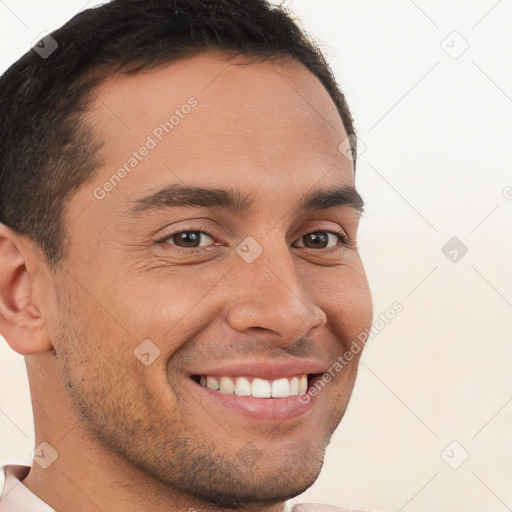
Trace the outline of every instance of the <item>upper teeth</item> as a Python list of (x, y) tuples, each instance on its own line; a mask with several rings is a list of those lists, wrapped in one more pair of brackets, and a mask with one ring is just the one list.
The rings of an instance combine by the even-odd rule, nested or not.
[(200, 384), (209, 388), (215, 390), (228, 394), (234, 394), (240, 396), (252, 396), (258, 398), (281, 398), (299, 394), (307, 391), (308, 383), (307, 374), (290, 378), (282, 378), (271, 381), (260, 378), (252, 378), (252, 383), (249, 377), (239, 377), (233, 378), (226, 376), (219, 377), (207, 376), (201, 376), (200, 380)]

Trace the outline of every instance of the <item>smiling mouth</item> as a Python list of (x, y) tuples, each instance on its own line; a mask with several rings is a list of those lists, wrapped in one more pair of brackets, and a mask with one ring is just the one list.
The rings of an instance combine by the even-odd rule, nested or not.
[(242, 397), (265, 398), (286, 398), (299, 395), (306, 393), (313, 383), (320, 378), (322, 374), (302, 374), (291, 377), (283, 377), (270, 380), (256, 377), (240, 376), (220, 376), (198, 375), (191, 375), (191, 379), (198, 384), (223, 394), (234, 395)]

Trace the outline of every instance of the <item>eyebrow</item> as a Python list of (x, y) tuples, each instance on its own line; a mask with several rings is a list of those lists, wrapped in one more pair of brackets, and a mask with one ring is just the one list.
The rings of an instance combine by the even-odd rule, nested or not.
[[(134, 205), (127, 213), (135, 215), (145, 212), (173, 207), (202, 207), (226, 209), (240, 215), (250, 215), (253, 211), (254, 200), (248, 195), (236, 188), (210, 188), (173, 184), (145, 197), (136, 200)], [(364, 210), (364, 200), (353, 186), (341, 186), (332, 188), (310, 191), (303, 196), (296, 207), (300, 212), (307, 213), (337, 207), (349, 207), (362, 214)]]

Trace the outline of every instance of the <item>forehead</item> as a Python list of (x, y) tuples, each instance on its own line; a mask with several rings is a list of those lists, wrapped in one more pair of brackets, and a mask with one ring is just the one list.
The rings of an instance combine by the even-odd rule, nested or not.
[(334, 103), (317, 78), (296, 61), (259, 62), (240, 56), (234, 58), (218, 53), (205, 53), (133, 75), (117, 75), (106, 80), (95, 92), (90, 115), (94, 128), (104, 138), (103, 165), (98, 174), (95, 184), (102, 184), (123, 167), (122, 179), (107, 196), (110, 203), (140, 191), (150, 191), (173, 182), (182, 182), (188, 185), (204, 185), (206, 181), (213, 186), (222, 187), (228, 183), (237, 186), (243, 184), (262, 193), (293, 188), (309, 188), (322, 179), (321, 185), (353, 184), (353, 165), (337, 148), (347, 136)]

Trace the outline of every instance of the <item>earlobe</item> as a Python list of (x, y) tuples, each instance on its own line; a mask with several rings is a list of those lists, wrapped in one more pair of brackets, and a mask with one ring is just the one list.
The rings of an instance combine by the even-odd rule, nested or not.
[(31, 247), (24, 242), (20, 236), (4, 225), (0, 223), (0, 332), (14, 351), (24, 355), (38, 353), (50, 350), (52, 346), (45, 323), (45, 319), (38, 304), (34, 300), (34, 278), (36, 278), (37, 264), (29, 272), (28, 258), (34, 260)]

